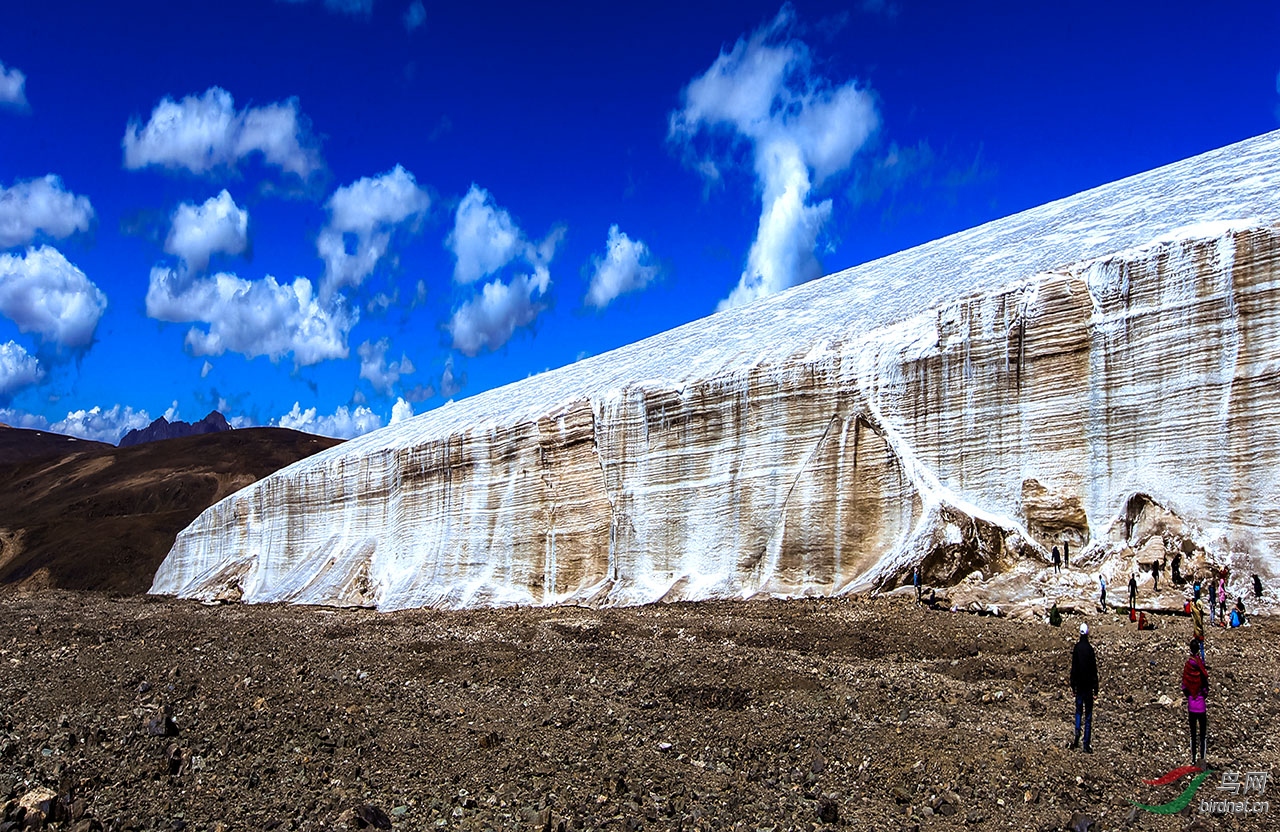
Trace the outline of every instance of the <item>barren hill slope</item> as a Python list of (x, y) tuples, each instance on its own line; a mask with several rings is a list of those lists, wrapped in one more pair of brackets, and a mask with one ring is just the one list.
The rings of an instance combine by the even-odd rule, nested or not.
[(31, 583), (76, 589), (144, 592), (177, 533), (212, 503), (286, 465), (338, 444), (338, 440), (277, 428), (255, 428), (155, 442), (123, 448), (43, 432), (0, 429), (0, 583)]

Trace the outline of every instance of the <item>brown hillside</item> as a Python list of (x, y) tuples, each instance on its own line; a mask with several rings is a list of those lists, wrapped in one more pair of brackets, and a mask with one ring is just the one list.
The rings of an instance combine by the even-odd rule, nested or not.
[[(333, 439), (277, 428), (252, 428), (123, 447), (80, 441), (73, 453), (58, 452), (68, 438), (34, 431), (0, 430), (0, 582), (133, 593), (145, 592), (178, 533), (212, 503), (284, 466), (339, 443)], [(12, 433), (28, 434), (29, 445), (23, 451), (22, 437), (10, 437)]]
[(49, 432), (16, 428), (0, 423), (0, 467), (27, 460), (90, 451), (110, 450), (113, 446), (102, 443)]

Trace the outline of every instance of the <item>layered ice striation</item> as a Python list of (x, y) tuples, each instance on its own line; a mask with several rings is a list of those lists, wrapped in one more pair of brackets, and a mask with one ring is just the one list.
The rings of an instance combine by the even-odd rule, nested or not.
[(896, 585), (918, 563), (934, 583), (1002, 573), (1066, 540), (1085, 558), (1148, 556), (1152, 545), (1189, 547), (1275, 579), (1280, 545), (1280, 388), (1280, 137), (1279, 131), (1063, 199), (731, 309), (608, 353), (456, 402), (297, 462), (213, 505), (180, 534), (154, 579), (152, 592), (194, 597), (402, 608), (564, 603), (633, 604), (660, 600), (822, 595)]

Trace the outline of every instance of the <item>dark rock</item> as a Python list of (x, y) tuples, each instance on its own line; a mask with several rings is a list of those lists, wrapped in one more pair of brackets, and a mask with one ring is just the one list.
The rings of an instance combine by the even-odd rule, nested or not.
[(377, 807), (367, 804), (356, 807), (353, 814), (353, 821), (356, 828), (371, 828), (387, 830), (392, 828), (391, 820), (384, 811)]
[(167, 737), (176, 736), (178, 732), (177, 726), (171, 716), (161, 714), (151, 719), (147, 722), (147, 734), (154, 737)]
[(839, 810), (838, 805), (835, 800), (827, 796), (823, 796), (818, 801), (816, 809), (818, 818), (824, 823), (834, 824), (838, 822), (839, 818)]

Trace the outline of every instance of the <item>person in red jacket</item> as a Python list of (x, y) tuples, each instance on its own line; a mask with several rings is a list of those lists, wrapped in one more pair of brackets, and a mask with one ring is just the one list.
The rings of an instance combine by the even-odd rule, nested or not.
[(1190, 644), (1190, 654), (1183, 668), (1181, 685), (1182, 691), (1187, 695), (1187, 702), (1192, 760), (1195, 765), (1198, 755), (1200, 763), (1204, 765), (1207, 741), (1207, 728), (1206, 699), (1208, 688), (1208, 679), (1207, 668), (1200, 654), (1200, 644), (1194, 638)]

